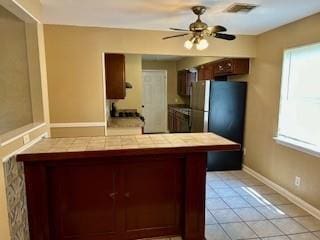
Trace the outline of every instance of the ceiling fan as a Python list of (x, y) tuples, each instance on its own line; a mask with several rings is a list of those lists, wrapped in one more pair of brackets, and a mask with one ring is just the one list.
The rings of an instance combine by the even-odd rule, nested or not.
[(195, 6), (191, 8), (191, 9), (196, 16), (197, 14), (197, 20), (189, 25), (189, 30), (185, 29), (175, 28), (171, 28), (169, 29), (175, 31), (179, 31), (186, 32), (181, 34), (170, 36), (164, 37), (163, 40), (164, 40), (172, 38), (185, 36), (191, 34), (192, 34), (192, 37), (184, 43), (184, 47), (190, 50), (193, 46), (194, 44), (198, 50), (203, 50), (207, 48), (209, 44), (205, 37), (213, 37), (225, 40), (233, 40), (237, 37), (236, 36), (224, 33), (222, 33), (228, 31), (225, 27), (218, 25), (211, 27), (210, 27), (205, 23), (201, 21), (200, 16), (206, 12), (207, 8), (204, 6)]

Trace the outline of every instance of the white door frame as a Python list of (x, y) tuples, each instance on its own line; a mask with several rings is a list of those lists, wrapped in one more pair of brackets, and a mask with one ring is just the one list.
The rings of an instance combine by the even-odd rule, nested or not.
[(103, 99), (103, 108), (104, 117), (103, 115), (104, 123), (104, 135), (107, 136), (107, 120), (108, 122), (107, 114), (110, 114), (107, 111), (107, 101), (109, 105), (109, 101), (106, 97), (106, 89), (105, 72), (105, 52), (102, 52), (102, 56), (101, 60), (102, 66), (102, 81)]
[(168, 73), (167, 73), (168, 71), (164, 69), (142, 69), (142, 94), (141, 96), (142, 100), (142, 104), (144, 105), (143, 101), (144, 87), (144, 83), (143, 72), (164, 72), (165, 74), (165, 81), (164, 94), (165, 100), (164, 98), (165, 120), (165, 132), (168, 132), (168, 112), (167, 95), (167, 89)]

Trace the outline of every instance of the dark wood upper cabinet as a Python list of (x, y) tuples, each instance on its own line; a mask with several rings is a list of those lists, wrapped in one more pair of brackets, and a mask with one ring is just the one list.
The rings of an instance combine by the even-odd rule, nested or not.
[(210, 80), (214, 79), (214, 65), (213, 63), (210, 63), (202, 65), (197, 68), (198, 72), (198, 81), (203, 80)]
[(225, 59), (218, 61), (214, 63), (214, 76), (224, 76), (237, 75), (248, 74), (249, 72), (249, 59), (238, 59), (232, 58), (230, 59)]
[(191, 83), (196, 81), (196, 74), (195, 72), (191, 72), (187, 70), (180, 70), (182, 71), (178, 71), (178, 82), (177, 87), (178, 93), (180, 96), (184, 96), (186, 97), (190, 96), (191, 86), (193, 84)]
[(125, 78), (125, 55), (121, 54), (105, 54), (105, 70), (106, 92), (106, 98), (109, 99), (124, 99), (126, 95)]

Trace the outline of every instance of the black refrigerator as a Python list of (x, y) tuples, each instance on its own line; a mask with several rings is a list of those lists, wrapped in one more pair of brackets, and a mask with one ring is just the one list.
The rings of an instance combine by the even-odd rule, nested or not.
[[(208, 131), (212, 132), (243, 145), (244, 124), (245, 116), (246, 97), (247, 87), (247, 82), (219, 81), (211, 81), (210, 91), (209, 110)], [(208, 162), (207, 167), (209, 171), (238, 170), (242, 168), (243, 152), (242, 146), (240, 151), (233, 151), (211, 152), (208, 153)]]
[[(243, 145), (244, 125), (246, 100), (247, 84), (246, 82), (224, 81), (213, 81), (199, 81), (192, 86), (192, 93), (191, 106), (192, 110), (191, 115), (191, 126), (192, 132), (212, 132)], [(242, 168), (243, 152), (242, 146), (240, 151), (233, 151), (211, 152), (208, 153), (208, 162), (207, 167), (208, 171), (240, 170)]]

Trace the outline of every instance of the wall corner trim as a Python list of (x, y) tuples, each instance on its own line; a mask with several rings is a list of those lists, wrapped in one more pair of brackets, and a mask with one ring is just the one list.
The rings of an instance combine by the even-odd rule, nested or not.
[(24, 151), (32, 146), (44, 138), (47, 138), (48, 136), (48, 132), (44, 132), (44, 133), (34, 139), (27, 144), (23, 145), (23, 146), (7, 155), (2, 158), (2, 162), (4, 162), (8, 161), (11, 157)]
[(43, 122), (45, 123), (40, 123), (33, 127), (27, 130), (22, 132), (15, 136), (5, 141), (1, 142), (0, 143), (0, 147), (3, 147), (19, 139), (20, 138), (21, 138), (25, 135), (29, 134), (38, 129), (42, 127), (46, 126), (47, 123)]
[(292, 193), (284, 188), (273, 182), (259, 173), (257, 172), (245, 165), (243, 165), (243, 171), (247, 173), (256, 178), (277, 192), (285, 197), (293, 203), (307, 212), (316, 218), (320, 220), (320, 210), (316, 208), (302, 199)]

